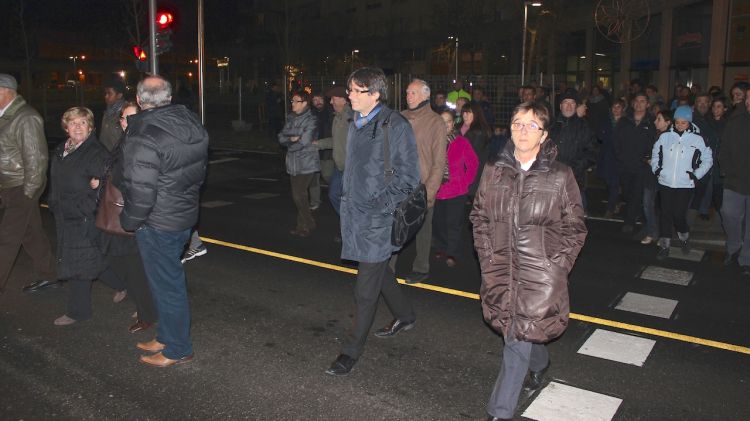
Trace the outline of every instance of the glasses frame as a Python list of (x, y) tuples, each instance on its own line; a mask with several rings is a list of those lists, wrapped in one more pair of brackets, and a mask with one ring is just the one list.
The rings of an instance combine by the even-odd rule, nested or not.
[[(520, 131), (524, 129), (528, 131), (544, 131), (545, 129), (541, 127), (538, 123), (532, 121), (532, 122), (527, 123), (515, 122), (511, 123), (510, 126), (511, 130)], [(535, 128), (531, 127), (531, 124), (538, 126)], [(515, 129), (514, 126), (518, 126)]]
[(352, 89), (351, 90), (347, 88), (346, 90), (346, 94), (349, 95), (350, 95), (353, 93), (359, 95), (372, 92), (370, 91), (372, 90), (368, 89), (364, 90)]

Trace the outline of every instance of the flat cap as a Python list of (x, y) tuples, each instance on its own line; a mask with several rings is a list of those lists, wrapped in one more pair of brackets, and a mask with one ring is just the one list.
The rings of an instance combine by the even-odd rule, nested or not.
[(2, 73), (0, 73), (0, 87), (6, 88), (14, 90), (17, 90), (17, 82), (15, 78), (11, 75)]
[(346, 93), (346, 89), (342, 86), (335, 86), (327, 91), (326, 94), (327, 97), (336, 97), (347, 98), (348, 96)]

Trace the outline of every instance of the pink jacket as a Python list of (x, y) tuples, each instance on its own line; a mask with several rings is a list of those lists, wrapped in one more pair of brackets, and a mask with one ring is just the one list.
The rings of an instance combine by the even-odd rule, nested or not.
[(441, 200), (450, 199), (468, 193), (468, 189), (474, 180), (477, 173), (479, 162), (477, 157), (469, 141), (464, 137), (459, 135), (453, 140), (448, 148), (447, 154), (447, 158), (449, 169), (449, 180), (445, 183), (441, 185), (436, 195), (436, 199)]

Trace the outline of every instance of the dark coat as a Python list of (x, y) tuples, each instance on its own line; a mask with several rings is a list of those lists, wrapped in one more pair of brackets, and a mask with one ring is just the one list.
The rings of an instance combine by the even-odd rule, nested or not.
[(750, 167), (747, 163), (747, 157), (750, 156), (750, 141), (748, 141), (748, 135), (750, 132), (750, 113), (739, 113), (729, 118), (724, 129), (721, 144), (719, 159), (721, 166), (721, 170), (724, 175), (724, 188), (743, 195), (750, 195)]
[[(420, 182), (419, 161), (415, 137), (410, 124), (402, 115), (383, 105), (379, 113), (369, 122), (359, 129), (352, 123), (349, 130), (347, 144), (346, 170), (343, 176), (343, 189), (340, 212), (341, 217), (342, 259), (373, 263), (384, 261), (401, 248), (391, 245), (391, 234), (394, 210)], [(385, 182), (384, 149), (383, 142), (385, 129), (389, 130), (390, 162), (394, 172), (389, 184)], [(382, 123), (389, 119), (387, 127)]]
[(123, 229), (133, 231), (145, 224), (159, 230), (173, 232), (185, 230), (194, 226), (198, 220), (199, 208), (199, 192), (205, 178), (208, 154), (208, 135), (197, 116), (182, 105), (167, 105), (145, 110), (130, 117), (123, 152), (123, 196), (125, 203), (120, 219)]
[(91, 178), (99, 178), (103, 177), (104, 165), (109, 153), (93, 133), (75, 150), (63, 158), (65, 142), (59, 144), (51, 158), (50, 185), (48, 197), (48, 204), (55, 217), (57, 240), (57, 270), (59, 279), (93, 280), (104, 270), (104, 260), (96, 244), (95, 214), (97, 205), (97, 190), (90, 187)]
[(550, 138), (558, 148), (557, 161), (565, 164), (571, 168), (579, 184), (582, 185), (586, 170), (592, 166), (595, 162), (594, 147), (594, 135), (585, 120), (574, 114), (572, 117), (558, 116), (550, 131)]
[(643, 177), (651, 173), (650, 167), (647, 163), (651, 156), (652, 149), (657, 137), (656, 129), (650, 117), (646, 114), (637, 126), (632, 115), (627, 115), (620, 118), (614, 128), (614, 145), (618, 168), (618, 173), (624, 173), (637, 174)]
[(494, 329), (505, 337), (536, 343), (547, 342), (561, 335), (567, 326), (569, 314), (568, 275), (584, 243), (587, 232), (579, 189), (571, 169), (556, 161), (554, 144), (542, 150), (528, 172), (523, 170), (514, 157), (514, 146), (511, 140), (506, 146), (496, 163), (485, 168), (470, 217), (473, 227), (475, 247), (478, 255), (482, 274), (480, 293), (484, 318)]
[[(278, 140), (281, 145), (287, 148), (286, 159), (286, 169), (288, 174), (292, 176), (308, 174), (314, 173), (320, 171), (320, 164), (319, 151), (316, 145), (311, 142), (317, 139), (318, 129), (318, 120), (309, 107), (299, 115), (292, 112), (288, 114), (285, 125), (278, 135)], [(291, 137), (299, 136), (299, 140), (295, 142), (291, 141)]]
[(618, 171), (617, 162), (615, 154), (614, 137), (614, 130), (616, 123), (611, 115), (608, 115), (605, 120), (596, 126), (600, 128), (597, 134), (598, 141), (600, 142), (599, 153), (597, 163), (597, 174), (608, 183), (617, 183), (618, 177)]

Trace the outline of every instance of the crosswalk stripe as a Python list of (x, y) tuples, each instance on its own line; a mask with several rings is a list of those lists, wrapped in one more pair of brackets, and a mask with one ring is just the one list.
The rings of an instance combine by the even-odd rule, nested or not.
[(655, 281), (678, 285), (687, 286), (691, 281), (693, 277), (693, 273), (691, 272), (655, 266), (649, 266), (640, 274), (640, 278)]
[(581, 347), (578, 351), (579, 354), (591, 356), (637, 366), (642, 366), (651, 352), (656, 341), (649, 339), (610, 331), (597, 328)]
[(539, 421), (611, 421), (622, 402), (622, 399), (582, 389), (557, 382), (551, 382), (545, 387), (522, 414), (523, 417)]
[(664, 298), (651, 296), (632, 292), (627, 292), (615, 307), (617, 309), (632, 312), (669, 319), (677, 305), (679, 301)]

